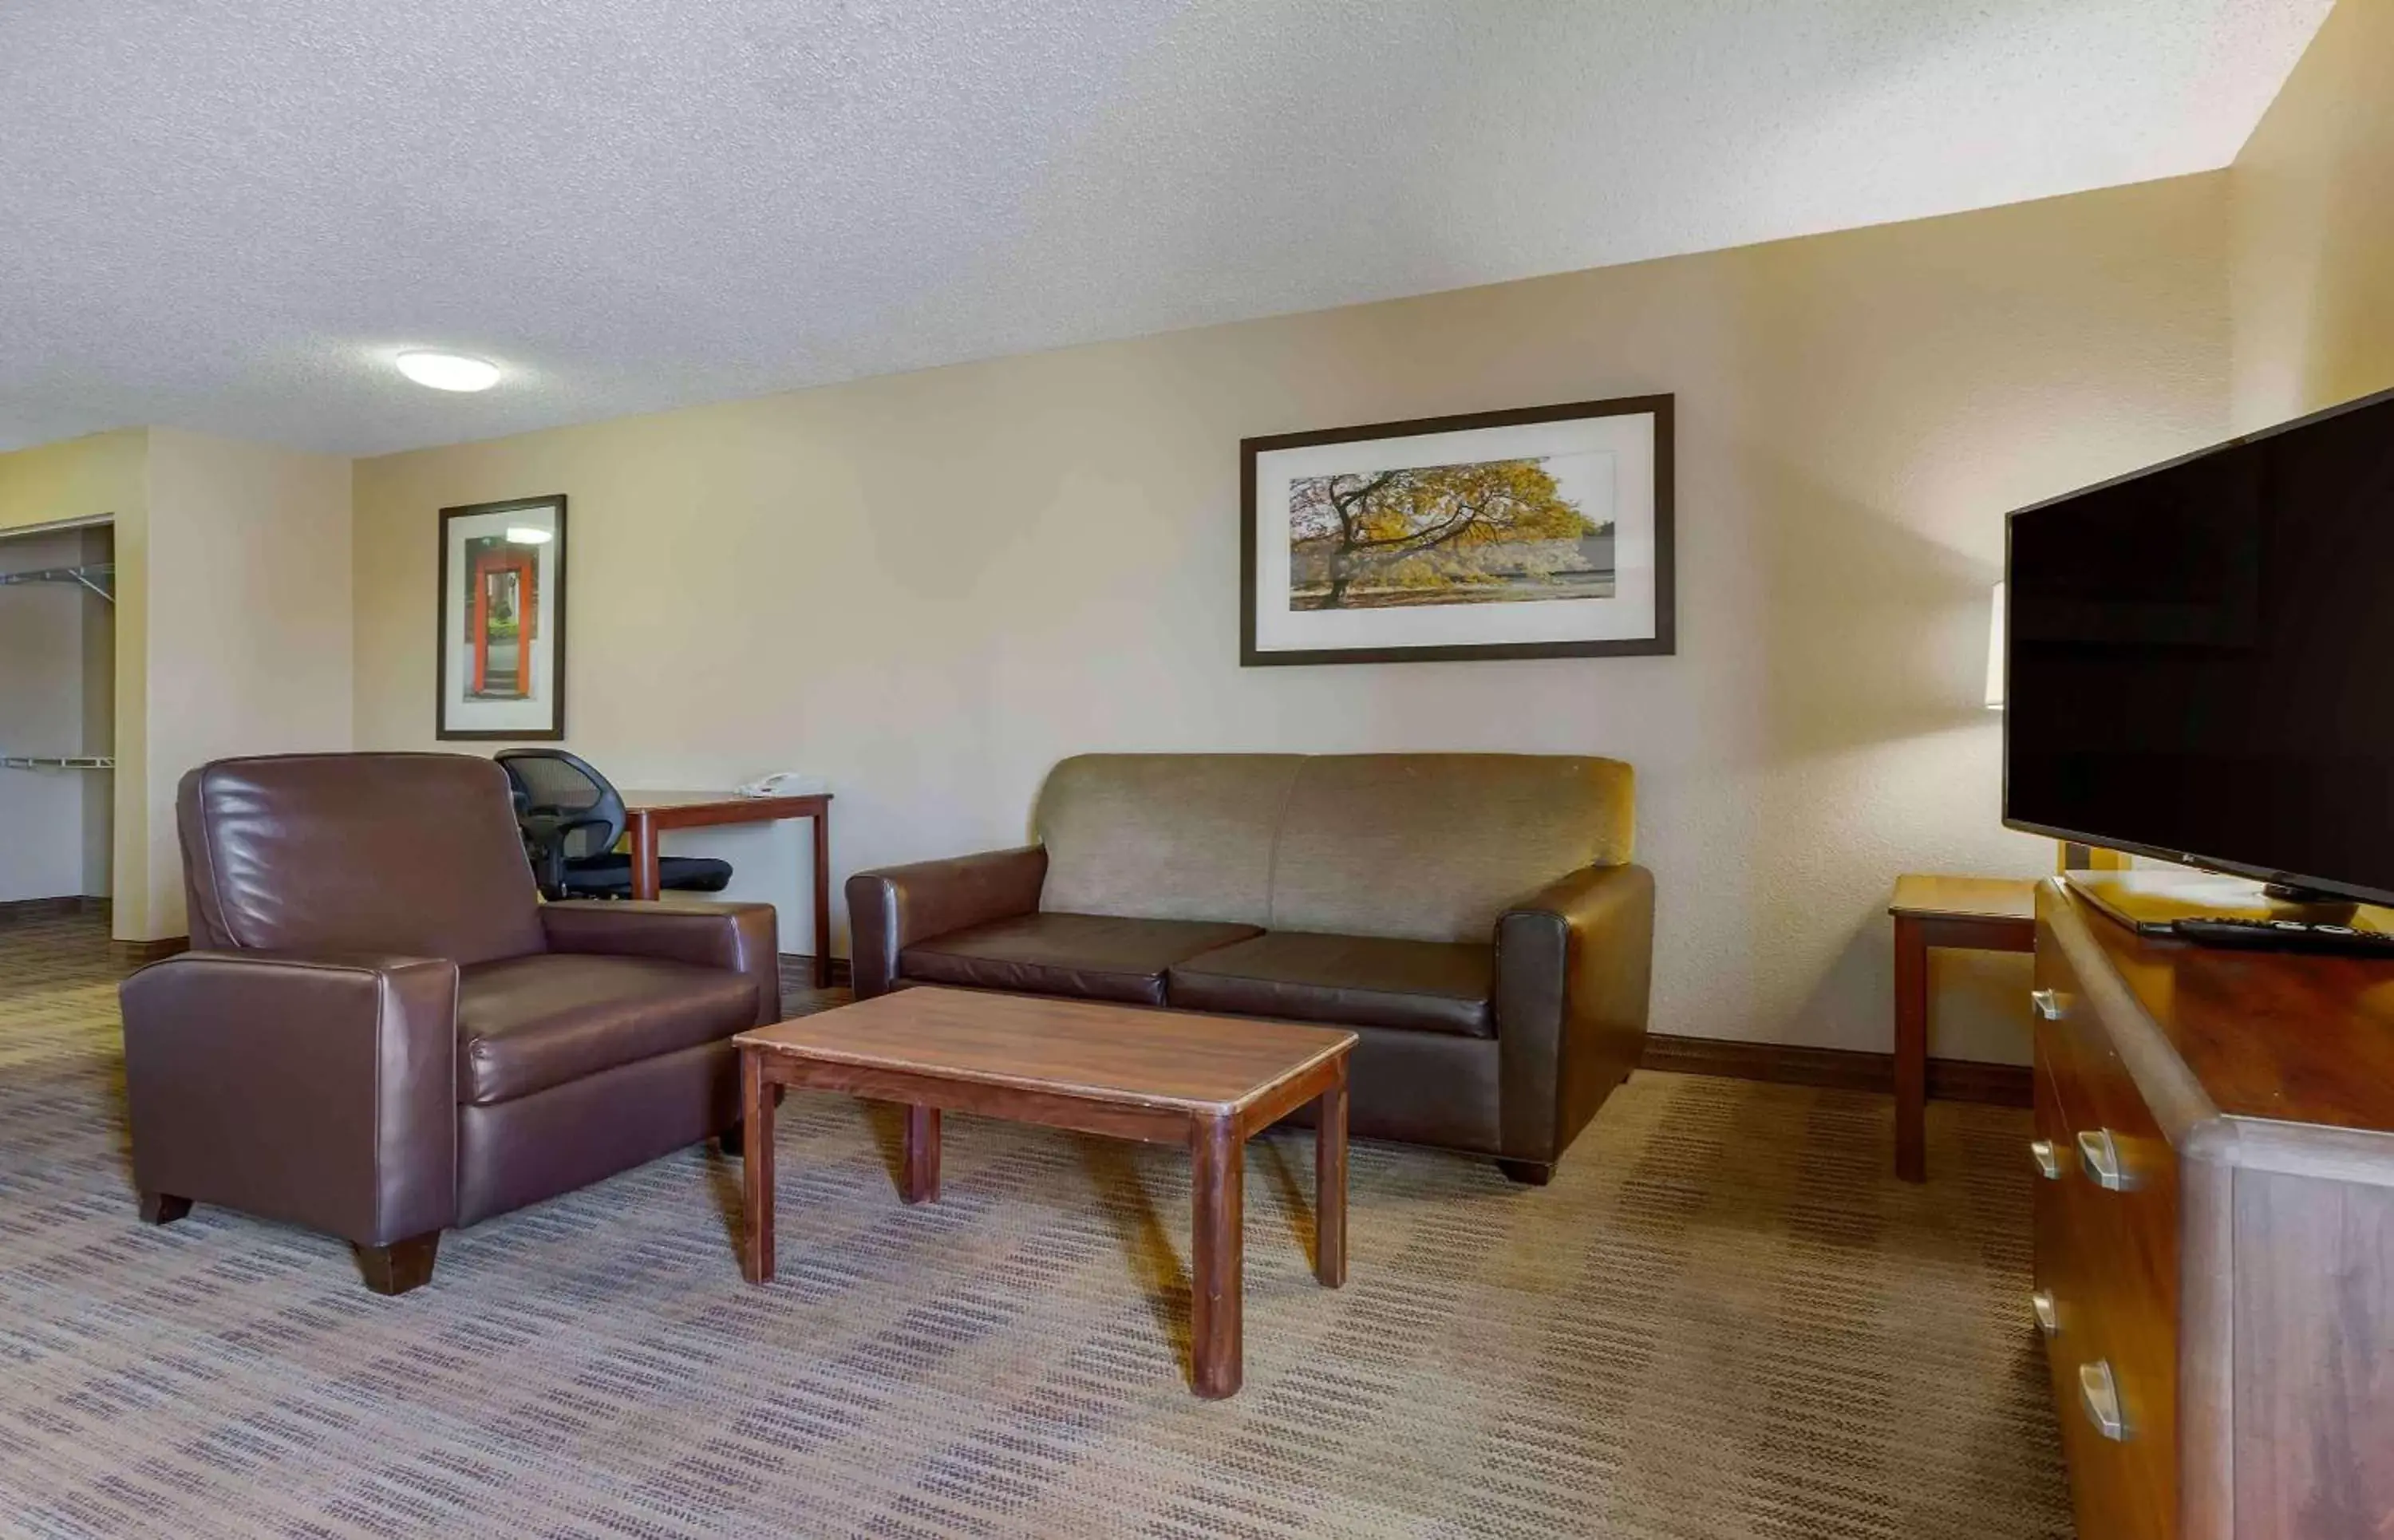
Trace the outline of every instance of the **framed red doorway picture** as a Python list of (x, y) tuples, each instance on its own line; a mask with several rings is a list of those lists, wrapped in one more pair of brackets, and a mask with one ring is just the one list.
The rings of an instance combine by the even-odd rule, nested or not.
[(442, 740), (556, 741), (564, 737), (566, 497), (560, 494), (441, 509), (440, 591), (438, 622), (436, 737)]

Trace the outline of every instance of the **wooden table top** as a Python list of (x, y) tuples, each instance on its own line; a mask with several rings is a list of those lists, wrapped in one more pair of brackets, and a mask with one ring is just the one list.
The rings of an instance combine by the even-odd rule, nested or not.
[(1890, 915), (1916, 918), (1978, 918), (2033, 922), (2037, 880), (2027, 879), (1906, 875), (1898, 877)]
[(1351, 1047), (1357, 1036), (1345, 1030), (1101, 1003), (913, 986), (845, 1007), (740, 1033), (735, 1043), (796, 1058), (1210, 1115), (1233, 1112)]
[(732, 790), (626, 790), (620, 792), (627, 812), (669, 811), (677, 809), (722, 807), (767, 809), (777, 804), (808, 804), (829, 801), (830, 792), (780, 794), (759, 797), (744, 796)]

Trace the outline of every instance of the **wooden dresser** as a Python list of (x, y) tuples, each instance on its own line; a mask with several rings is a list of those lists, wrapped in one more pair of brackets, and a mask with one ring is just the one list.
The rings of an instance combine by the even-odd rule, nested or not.
[(2035, 1311), (2044, 1333), (2081, 1535), (2089, 1540), (2184, 1535), (2189, 1540), (2387, 1540), (2394, 1535), (2394, 963), (2202, 949), (2137, 936), (2055, 881), (2038, 890), (2035, 968)]

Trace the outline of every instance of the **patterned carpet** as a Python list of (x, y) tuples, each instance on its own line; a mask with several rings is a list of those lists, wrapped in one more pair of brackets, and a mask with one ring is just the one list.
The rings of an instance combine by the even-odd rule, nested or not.
[(1908, 1190), (1886, 1174), (1891, 1108), (1882, 1098), (1642, 1073), (1615, 1097), (1546, 1191), (1512, 1188), (1486, 1165), (1362, 1143), (1353, 1150), (1351, 1283), (1332, 1293), (1310, 1280), (1310, 1139), (1270, 1135), (1249, 1153), (1245, 1390), (1230, 1402), (1202, 1403), (1185, 1390), (1187, 1160), (1177, 1152), (954, 1117), (939, 1205), (907, 1210), (889, 1185), (898, 1129), (835, 1097), (793, 1096), (782, 1120), (782, 1281), (763, 1291), (741, 1284), (732, 1246), (737, 1164), (697, 1148), (582, 1193), (448, 1237), (431, 1286), (398, 1301), (366, 1294), (342, 1244), (206, 1206), (165, 1230), (138, 1225), (126, 1180), (113, 968), (95, 923), (12, 921), (0, 933), (0, 1533), (42, 1536), (1025, 1536), (1823, 1537), (2001, 1540), (2070, 1533), (2054, 1427), (2027, 1311), (2026, 1113), (1966, 1105), (1931, 1108), (1932, 1183)]

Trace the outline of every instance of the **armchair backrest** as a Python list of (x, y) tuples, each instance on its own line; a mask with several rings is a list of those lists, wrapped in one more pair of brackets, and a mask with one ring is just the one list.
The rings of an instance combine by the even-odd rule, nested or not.
[(328, 754), (221, 759), (191, 770), (180, 781), (178, 811), (193, 946), (207, 949), (379, 953), (450, 959), (464, 964), (546, 950), (533, 875), (517, 830), (506, 772), (489, 759), (447, 754)]

